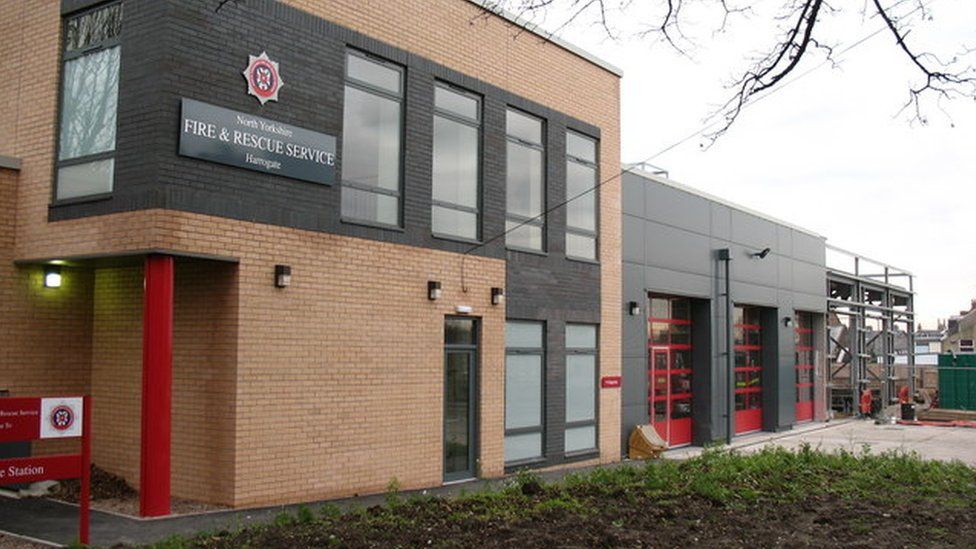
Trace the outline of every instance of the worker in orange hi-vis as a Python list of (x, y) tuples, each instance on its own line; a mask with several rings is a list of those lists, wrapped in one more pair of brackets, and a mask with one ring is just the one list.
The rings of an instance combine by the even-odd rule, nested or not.
[(868, 387), (862, 390), (860, 398), (860, 407), (861, 417), (865, 418), (869, 418), (871, 414), (872, 400), (872, 392)]
[(906, 404), (910, 403), (912, 399), (909, 394), (910, 390), (908, 385), (903, 385), (900, 389), (898, 393), (899, 403), (902, 404)]

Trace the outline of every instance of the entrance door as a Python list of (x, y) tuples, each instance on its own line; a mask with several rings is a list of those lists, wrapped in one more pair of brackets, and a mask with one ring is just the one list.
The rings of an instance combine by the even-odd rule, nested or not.
[(796, 422), (812, 421), (814, 414), (814, 355), (812, 319), (812, 313), (796, 312), (795, 317), (796, 326), (795, 333), (795, 341), (796, 359), (795, 363), (796, 375)]
[(660, 436), (672, 447), (690, 444), (692, 440), (691, 337), (690, 301), (686, 298), (652, 295), (651, 300), (649, 355), (649, 392), (648, 397), (650, 421)]
[(757, 431), (762, 428), (762, 341), (760, 311), (759, 307), (736, 306), (734, 311), (735, 359), (735, 433), (739, 434)]
[(444, 427), (444, 481), (451, 481), (468, 479), (476, 476), (474, 467), (476, 456), (477, 346), (477, 327), (475, 319), (461, 318), (447, 318), (445, 326), (445, 382)]

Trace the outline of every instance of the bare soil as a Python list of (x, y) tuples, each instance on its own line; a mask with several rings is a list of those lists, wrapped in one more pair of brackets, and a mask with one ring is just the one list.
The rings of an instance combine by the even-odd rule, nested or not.
[[(528, 548), (583, 547), (917, 547), (976, 547), (976, 506), (949, 511), (932, 507), (919, 508), (909, 502), (895, 503), (881, 510), (822, 496), (791, 504), (757, 502), (753, 505), (730, 507), (699, 497), (684, 497), (665, 500), (609, 493), (592, 500), (584, 512), (556, 507), (516, 520), (480, 517), (475, 502), (436, 500), (420, 505), (406, 505), (397, 509), (395, 519), (377, 506), (358, 514), (350, 514), (325, 523), (296, 524), (195, 538), (192, 545), (206, 547), (252, 547), (275, 548), (310, 547), (524, 547)], [(530, 506), (543, 503), (543, 497), (525, 502)]]
[[(128, 485), (124, 479), (92, 465), (91, 472), (91, 507), (98, 510), (133, 516), (139, 516), (139, 496), (138, 491)], [(226, 508), (216, 505), (177, 498), (171, 498), (171, 509), (173, 515), (181, 515), (199, 513)], [(63, 481), (49, 494), (51, 498), (71, 503), (78, 503), (80, 492), (80, 479), (71, 479)]]

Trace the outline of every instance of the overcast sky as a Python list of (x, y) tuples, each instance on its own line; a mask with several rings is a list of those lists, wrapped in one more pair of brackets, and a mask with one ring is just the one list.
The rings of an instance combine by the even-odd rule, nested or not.
[[(934, 327), (936, 319), (959, 313), (976, 293), (976, 101), (960, 101), (949, 105), (951, 120), (934, 107), (928, 110), (930, 122), (927, 126), (912, 125), (897, 113), (908, 96), (908, 84), (918, 81), (918, 74), (885, 31), (847, 52), (839, 68), (823, 65), (747, 109), (729, 132), (708, 149), (700, 148), (705, 139), (693, 139), (651, 161), (669, 171), (672, 179), (820, 233), (831, 243), (908, 270), (916, 274), (916, 313), (925, 327)], [(637, 162), (652, 156), (702, 127), (704, 118), (729, 96), (724, 86), (745, 65), (746, 56), (777, 38), (762, 7), (780, 6), (780, 2), (761, 4), (753, 18), (732, 20), (726, 32), (713, 37), (714, 24), (705, 12), (687, 14), (688, 32), (696, 40), (688, 60), (662, 44), (630, 37), (636, 22), (649, 20), (649, 14), (632, 10), (612, 20), (621, 37), (612, 41), (586, 17), (560, 32), (561, 37), (622, 68), (622, 155), (624, 162)], [(929, 0), (932, 20), (919, 23), (908, 39), (911, 45), (950, 56), (965, 44), (976, 47), (976, 3), (972, 0)], [(836, 52), (881, 28), (881, 20), (863, 18), (858, 8), (822, 20)], [(549, 29), (563, 22), (558, 11), (533, 19)], [(824, 57), (818, 54), (800, 66), (798, 74), (816, 67)], [(659, 0), (644, 0), (647, 9), (664, 4)]]

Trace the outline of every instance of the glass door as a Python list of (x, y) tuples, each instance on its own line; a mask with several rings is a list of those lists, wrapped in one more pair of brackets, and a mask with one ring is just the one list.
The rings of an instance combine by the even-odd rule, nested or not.
[(475, 319), (448, 318), (446, 322), (445, 337), (445, 388), (444, 411), (444, 480), (448, 482), (474, 478), (475, 470), (477, 432), (476, 419), (477, 389), (477, 328)]

